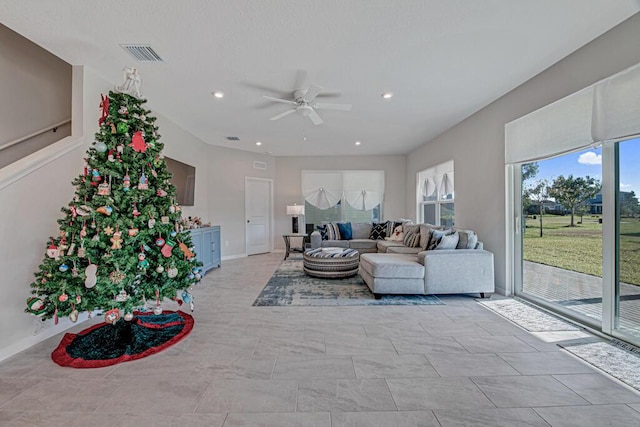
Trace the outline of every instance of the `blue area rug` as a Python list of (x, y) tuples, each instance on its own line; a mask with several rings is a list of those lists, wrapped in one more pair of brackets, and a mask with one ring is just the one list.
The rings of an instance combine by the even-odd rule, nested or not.
[(381, 299), (377, 300), (362, 279), (357, 275), (349, 278), (337, 279), (330, 279), (316, 278), (306, 275), (303, 270), (302, 260), (294, 259), (282, 262), (254, 303), (254, 306), (355, 306), (382, 305), (440, 305), (444, 304), (440, 299), (432, 295), (384, 295)]

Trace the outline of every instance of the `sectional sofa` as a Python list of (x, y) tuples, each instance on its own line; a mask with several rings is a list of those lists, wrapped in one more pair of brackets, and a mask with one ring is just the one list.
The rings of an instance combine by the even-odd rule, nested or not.
[[(470, 230), (434, 226), (429, 224), (403, 224), (405, 239), (401, 241), (392, 241), (381, 239), (372, 239), (373, 224), (361, 223), (351, 223), (352, 239), (323, 239), (320, 231), (314, 231), (311, 235), (310, 243), (312, 248), (325, 247), (339, 247), (355, 249), (361, 252), (359, 274), (377, 298), (384, 294), (478, 294), (482, 297), (490, 296), (495, 290), (493, 254), (483, 249), (483, 243), (477, 239), (476, 233)], [(397, 223), (386, 227), (391, 231)], [(413, 238), (406, 239), (408, 233), (413, 234)]]

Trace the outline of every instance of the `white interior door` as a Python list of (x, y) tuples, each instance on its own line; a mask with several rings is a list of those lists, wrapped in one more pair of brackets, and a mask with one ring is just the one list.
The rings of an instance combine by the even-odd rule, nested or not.
[(246, 202), (245, 206), (246, 214), (246, 243), (247, 255), (251, 255), (270, 252), (271, 232), (272, 189), (272, 181), (270, 180), (255, 178), (246, 178), (245, 186)]

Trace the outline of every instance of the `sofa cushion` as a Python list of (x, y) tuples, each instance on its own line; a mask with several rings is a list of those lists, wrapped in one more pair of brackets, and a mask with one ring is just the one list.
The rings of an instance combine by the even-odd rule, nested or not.
[(403, 227), (404, 235), (403, 244), (408, 247), (412, 248), (415, 247), (419, 247), (420, 243), (420, 229), (419, 225), (406, 225)]
[(371, 233), (372, 227), (372, 223), (351, 223), (352, 233), (352, 239), (369, 239)]
[(340, 237), (341, 240), (351, 240), (352, 238), (352, 229), (351, 224), (352, 223), (349, 222), (345, 223), (337, 223), (338, 229), (339, 229)]
[(322, 243), (322, 247), (333, 247), (350, 248), (349, 241), (343, 240), (323, 240)]
[(360, 261), (360, 268), (365, 270), (372, 276), (378, 278), (424, 278), (424, 266), (416, 262), (414, 257), (398, 254), (381, 254), (362, 254)]
[(386, 253), (391, 253), (404, 254), (415, 255), (422, 251), (423, 250), (419, 247), (396, 246), (395, 246), (391, 246), (393, 247), (388, 247)]
[(369, 249), (367, 250), (376, 249), (377, 247), (377, 241), (369, 239), (353, 239), (349, 241), (349, 247), (352, 249), (360, 250), (361, 249)]
[(388, 252), (388, 248), (393, 247), (404, 247), (404, 243), (397, 241), (377, 240), (377, 251), (383, 253)]
[(453, 233), (445, 235), (441, 237), (439, 242), (435, 248), (435, 250), (456, 249), (459, 239), (459, 234), (457, 231)]
[(386, 232), (387, 224), (386, 222), (384, 223), (373, 223), (372, 226), (371, 232), (369, 238), (373, 240), (383, 240), (386, 236)]

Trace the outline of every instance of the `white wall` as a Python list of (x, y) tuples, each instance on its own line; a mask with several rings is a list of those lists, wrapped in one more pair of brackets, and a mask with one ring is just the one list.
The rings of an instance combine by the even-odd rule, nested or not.
[(629, 19), (559, 62), (423, 146), (409, 154), (407, 168), (407, 212), (415, 212), (415, 175), (421, 170), (450, 159), (455, 161), (456, 226), (476, 230), (486, 249), (494, 253), (497, 291), (501, 293), (510, 292), (512, 284), (507, 282), (505, 259), (505, 178), (504, 155), (504, 124), (581, 89), (630, 66), (640, 62), (640, 13)]
[(286, 215), (286, 206), (294, 203), (303, 204), (304, 200), (301, 189), (301, 176), (302, 170), (385, 170), (385, 190), (383, 206), (383, 219), (411, 218), (415, 220), (414, 215), (407, 216), (405, 191), (406, 181), (405, 175), (406, 165), (406, 159), (404, 155), (394, 156), (306, 156), (276, 157), (276, 180), (274, 201), (275, 223), (275, 248), (284, 249), (284, 242), (280, 235), (291, 232), (291, 217)]

